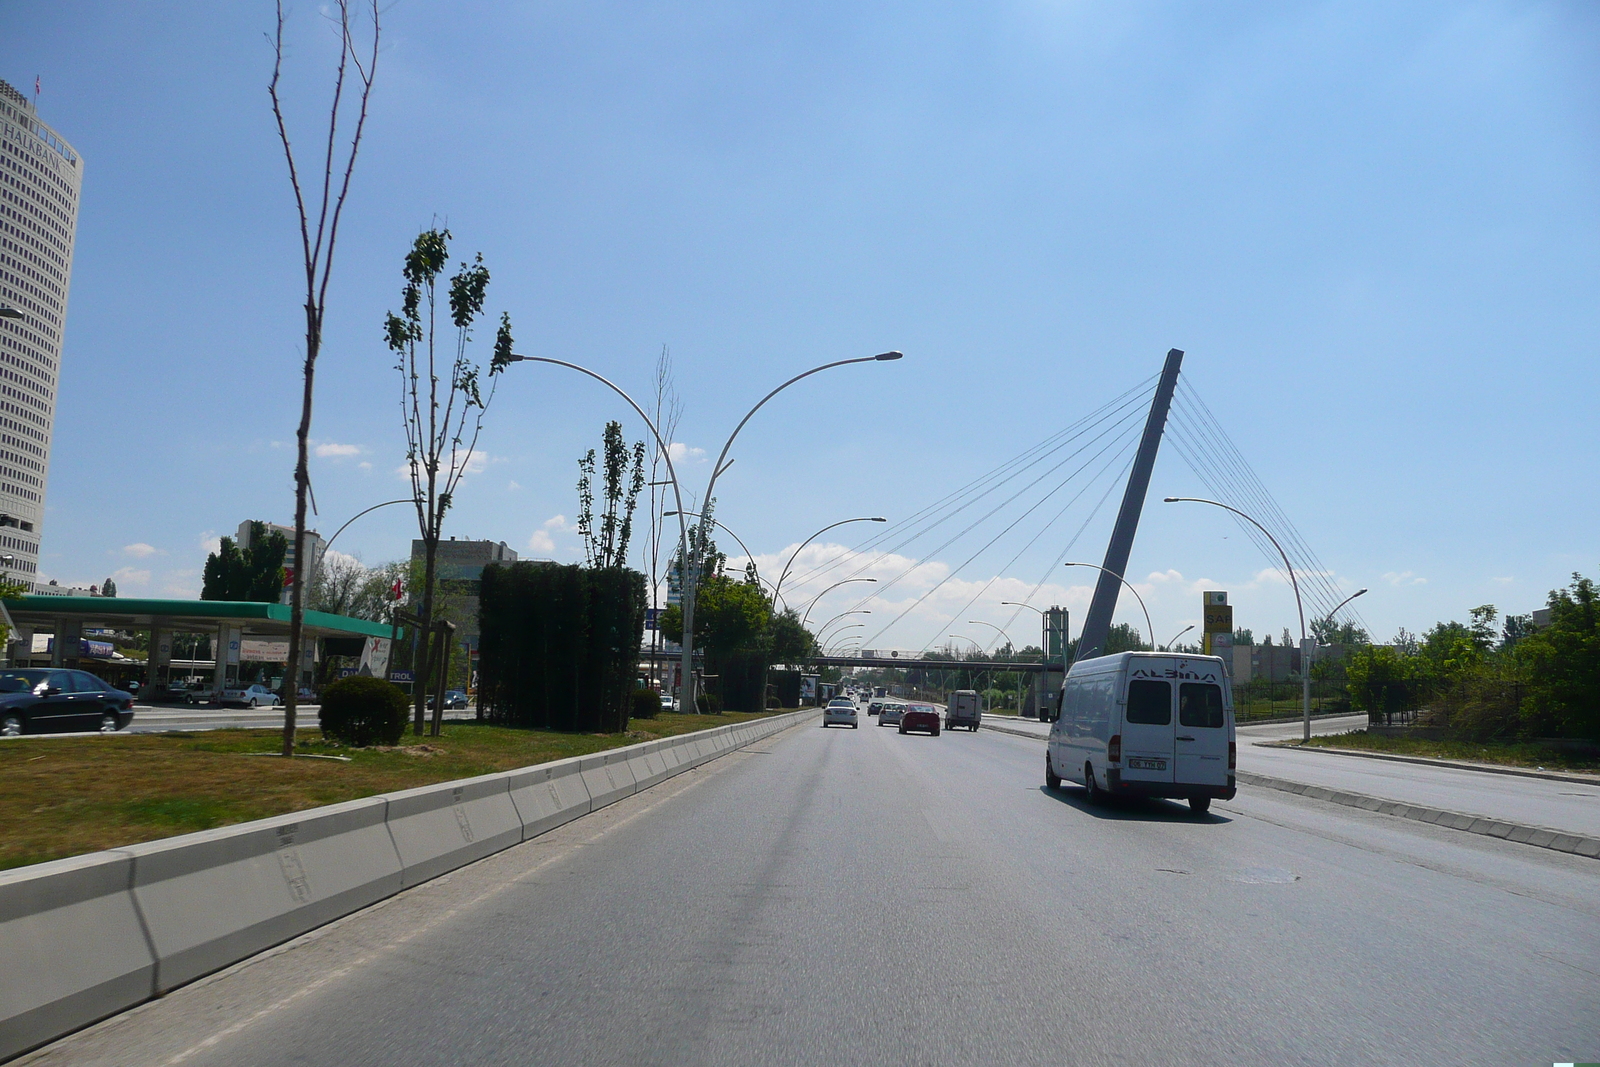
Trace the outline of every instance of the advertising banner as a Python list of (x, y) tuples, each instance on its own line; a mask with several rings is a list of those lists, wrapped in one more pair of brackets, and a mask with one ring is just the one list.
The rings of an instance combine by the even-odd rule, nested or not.
[(364, 641), (358, 672), (361, 676), (384, 677), (387, 673), (390, 655), (390, 638), (369, 637)]

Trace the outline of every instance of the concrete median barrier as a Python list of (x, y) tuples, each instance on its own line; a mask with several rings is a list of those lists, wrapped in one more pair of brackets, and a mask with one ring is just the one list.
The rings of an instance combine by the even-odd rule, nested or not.
[(412, 886), (537, 835), (817, 714), (810, 709), (518, 770), (430, 786), (0, 873), (0, 1059), (8, 1058), (268, 949)]
[(572, 758), (555, 763), (508, 772), (508, 793), (521, 819), (524, 841), (591, 812), (592, 803), (579, 769), (579, 758)]
[(163, 992), (306, 932), (392, 894), (402, 887), (402, 867), (385, 822), (387, 803), (381, 798), (367, 798), (309, 811), (128, 847), (133, 859), (133, 895), (146, 924), (157, 961), (156, 992)]
[(500, 773), (386, 794), (388, 806), (387, 824), (403, 866), (405, 887), (415, 885), (522, 841), (524, 824), (509, 794), (509, 773)]
[(0, 873), (0, 1059), (15, 1055), (60, 1034), (138, 1004), (153, 995), (156, 960), (136, 911), (131, 892), (133, 858), (121, 850), (60, 860)]

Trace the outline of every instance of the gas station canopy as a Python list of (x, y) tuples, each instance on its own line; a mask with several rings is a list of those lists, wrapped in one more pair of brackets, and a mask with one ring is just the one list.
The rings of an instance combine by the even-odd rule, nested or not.
[[(69, 597), (46, 595), (26, 595), (3, 602), (8, 614), (19, 628), (33, 629), (70, 621), (84, 628), (127, 629), (160, 629), (172, 632), (214, 633), (219, 626), (231, 625), (250, 635), (285, 636), (289, 635), (290, 607), (279, 603), (104, 597)], [(392, 629), (387, 624), (320, 612), (304, 611), (304, 631), (308, 637), (391, 637)]]

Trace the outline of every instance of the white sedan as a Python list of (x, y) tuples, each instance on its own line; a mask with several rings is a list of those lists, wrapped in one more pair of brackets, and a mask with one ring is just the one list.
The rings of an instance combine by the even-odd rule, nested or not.
[(219, 702), (225, 704), (238, 704), (252, 708), (259, 706), (275, 706), (279, 701), (277, 694), (263, 686), (255, 683), (247, 687), (230, 687), (223, 690)]
[(827, 727), (836, 724), (849, 726), (854, 729), (859, 727), (857, 707), (853, 701), (847, 698), (835, 698), (824, 710), (823, 726)]

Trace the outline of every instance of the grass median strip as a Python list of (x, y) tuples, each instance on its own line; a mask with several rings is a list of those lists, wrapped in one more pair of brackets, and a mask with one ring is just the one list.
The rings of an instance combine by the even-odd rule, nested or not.
[(756, 714), (662, 715), (652, 720), (632, 720), (626, 734), (568, 734), (458, 722), (446, 722), (443, 737), (405, 738), (394, 748), (348, 749), (324, 741), (317, 730), (301, 730), (298, 751), (307, 755), (338, 755), (349, 760), (256, 758), (277, 750), (282, 736), (279, 730), (227, 730), (93, 737), (65, 737), (0, 743), (0, 804), (8, 814), (0, 833), (0, 870), (222, 826), (393, 791), (523, 767), (764, 717)]
[(1371, 734), (1363, 730), (1346, 733), (1315, 736), (1305, 743), (1314, 747), (1349, 749), (1395, 755), (1474, 762), (1532, 769), (1593, 772), (1600, 769), (1600, 759), (1563, 750), (1536, 742), (1477, 742), (1458, 740), (1432, 740)]

